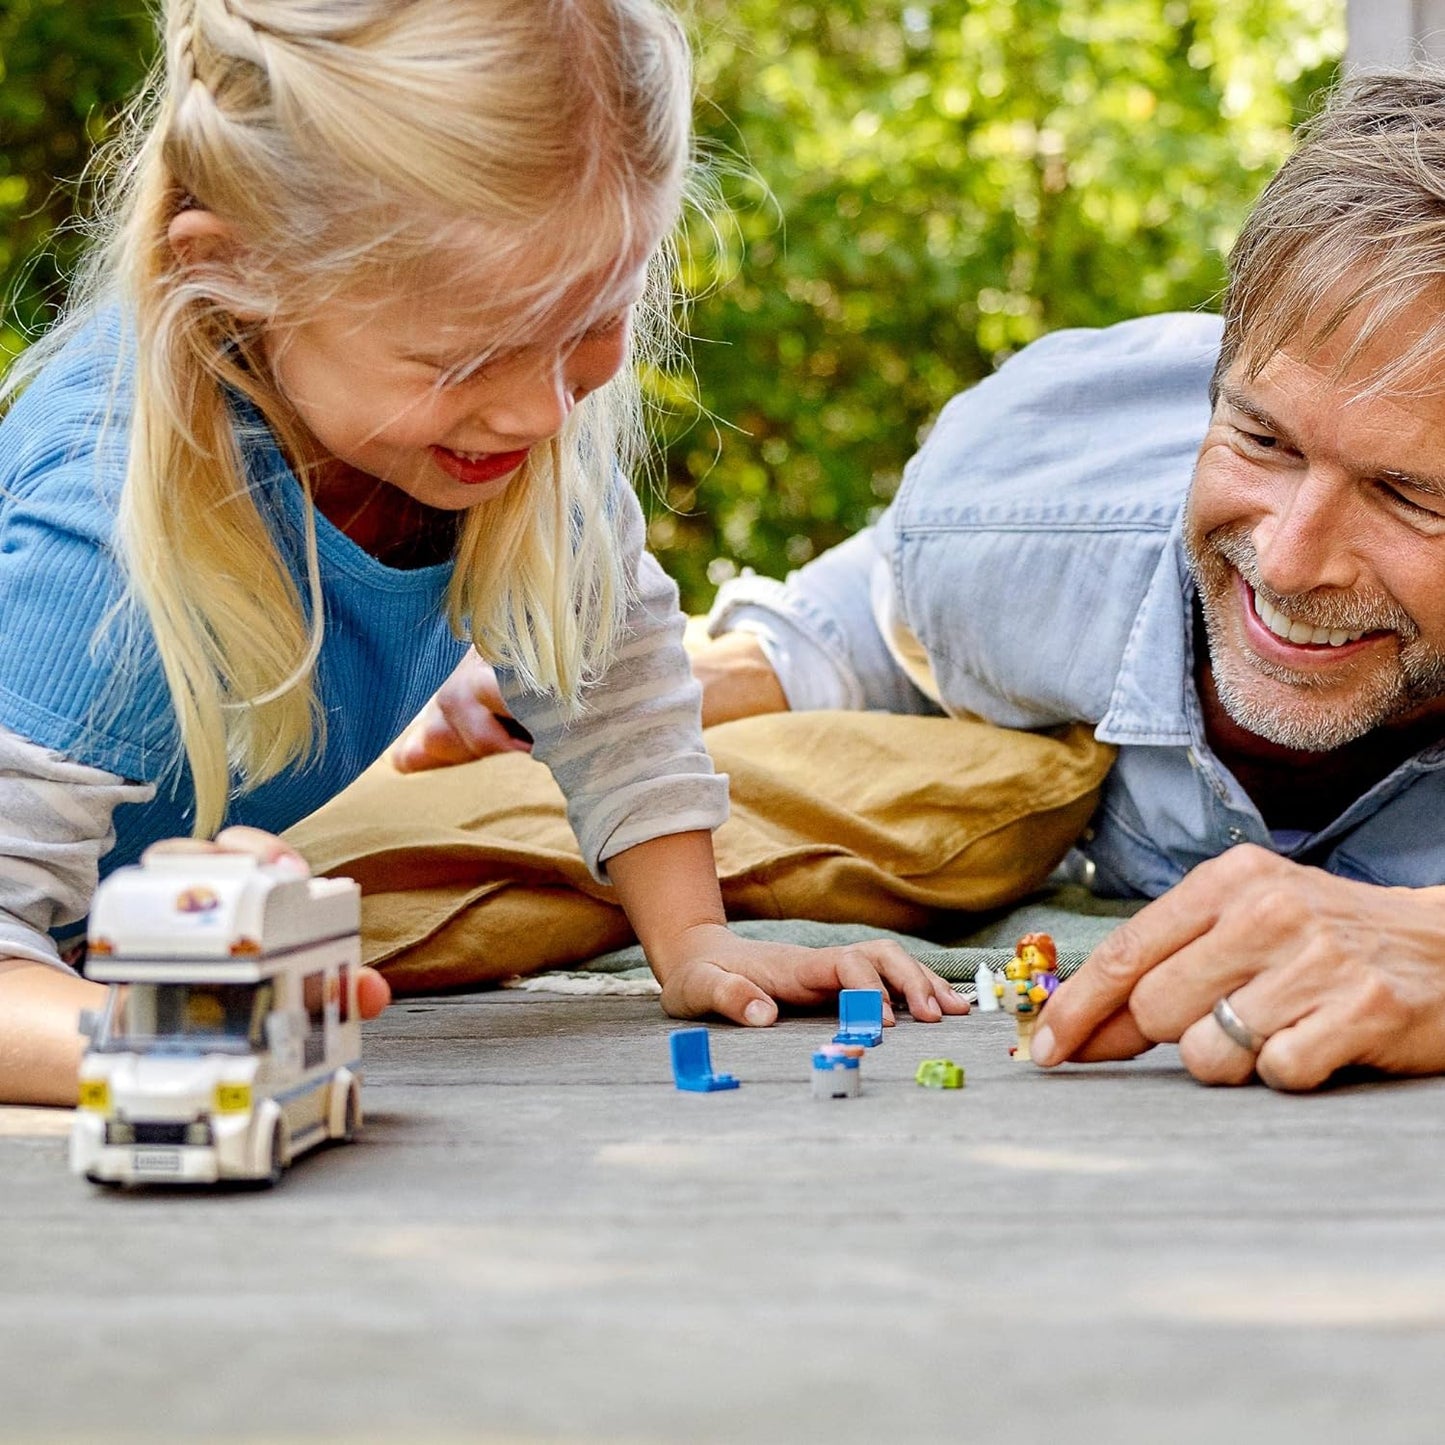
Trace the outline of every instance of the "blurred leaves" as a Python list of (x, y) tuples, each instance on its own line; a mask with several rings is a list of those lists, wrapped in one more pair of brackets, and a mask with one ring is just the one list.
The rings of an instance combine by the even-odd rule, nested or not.
[(75, 229), (66, 229), (77, 210), (78, 181), (95, 146), (106, 139), (123, 102), (141, 82), (154, 44), (153, 23), (142, 0), (5, 0), (0, 6), (0, 288), (6, 306), (0, 321), (0, 368), (51, 315), (64, 296), (64, 277), (73, 265), (81, 240)]
[(1056, 327), (1101, 325), (1145, 312), (1210, 306), (1224, 282), (1224, 255), (1248, 206), (1288, 151), (1290, 128), (1332, 78), (1345, 41), (1339, 0), (850, 0), (692, 0), (699, 43), (699, 129), (716, 156), (740, 158), (762, 182), (723, 168), (722, 245), (696, 222), (687, 281), (702, 290), (693, 307), (694, 406), (668, 416), (667, 505), (654, 506), (651, 541), (695, 608), (707, 602), (714, 583), (744, 565), (779, 575), (863, 525), (892, 494), (921, 431), (945, 401), (1032, 339)]
[[(1148, 311), (1210, 306), (1223, 284), (1223, 255), (1250, 203), (1288, 150), (1290, 128), (1333, 77), (1344, 43), (1341, 0), (715, 0), (689, 0), (698, 49), (699, 125), (726, 207), (709, 223), (694, 217), (683, 278), (692, 294), (693, 374), (652, 378), (667, 447), (660, 496), (651, 499), (651, 541), (694, 609), (707, 603), (714, 583), (743, 565), (779, 575), (866, 523), (892, 494), (922, 430), (946, 399), (1038, 335), (1061, 326), (1096, 326)], [(78, 238), (62, 229), (77, 205), (76, 177), (143, 73), (152, 37), (142, 0), (5, 0), (0, 10), (0, 268), (9, 304), (0, 359), (59, 302)]]

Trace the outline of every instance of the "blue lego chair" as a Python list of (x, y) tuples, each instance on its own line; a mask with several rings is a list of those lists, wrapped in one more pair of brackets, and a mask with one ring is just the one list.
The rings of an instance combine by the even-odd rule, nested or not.
[(834, 1036), (834, 1043), (855, 1044), (872, 1047), (881, 1044), (883, 1028), (883, 997), (880, 989), (844, 989), (839, 992), (839, 1030)]
[(739, 1081), (731, 1074), (716, 1074), (712, 1072), (708, 1031), (705, 1027), (695, 1027), (672, 1031), (670, 1035), (671, 1062), (676, 1086), (679, 1090), (698, 1092), (710, 1092), (739, 1088)]

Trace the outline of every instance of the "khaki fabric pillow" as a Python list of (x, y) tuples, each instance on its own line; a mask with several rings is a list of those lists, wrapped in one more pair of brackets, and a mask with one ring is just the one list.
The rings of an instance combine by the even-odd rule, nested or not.
[[(731, 779), (732, 814), (714, 838), (729, 916), (860, 922), (907, 932), (927, 931), (952, 912), (999, 908), (1034, 890), (1087, 825), (1114, 753), (1080, 723), (1048, 736), (1001, 729), (979, 722), (870, 713), (810, 712), (760, 716), (723, 724), (705, 734), (714, 763)], [(526, 754), (514, 753), (420, 774), (400, 775), (384, 760), (287, 835), (318, 872), (348, 874), (363, 886), (365, 954), (401, 992), (471, 984), (579, 962), (633, 941), (614, 894), (589, 876), (565, 817), (564, 801), (549, 772)]]

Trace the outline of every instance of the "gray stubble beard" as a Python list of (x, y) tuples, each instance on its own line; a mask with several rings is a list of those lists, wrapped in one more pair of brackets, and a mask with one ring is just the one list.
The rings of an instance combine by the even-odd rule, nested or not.
[[(1348, 744), (1445, 693), (1445, 656), (1425, 644), (1414, 621), (1388, 596), (1278, 595), (1261, 584), (1256, 553), (1246, 527), (1220, 529), (1198, 542), (1186, 526), (1185, 545), (1203, 613), (1214, 684), (1222, 705), (1235, 723), (1270, 742), (1300, 751), (1328, 752)], [(1226, 603), (1237, 572), (1279, 610), (1313, 625), (1348, 630), (1387, 630), (1399, 639), (1393, 660), (1354, 669), (1363, 679), (1347, 710), (1333, 711), (1322, 701), (1309, 708), (1309, 694), (1337, 686), (1351, 675), (1342, 669), (1327, 680), (1279, 666), (1259, 658), (1243, 659), (1226, 642), (1230, 623)], [(1291, 688), (1298, 698), (1298, 706), (1269, 705), (1252, 693), (1247, 682), (1262, 675)]]

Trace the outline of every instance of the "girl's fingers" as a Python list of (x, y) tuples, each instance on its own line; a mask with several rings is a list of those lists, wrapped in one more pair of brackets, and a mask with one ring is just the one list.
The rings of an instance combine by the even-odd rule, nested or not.
[(392, 997), (390, 986), (384, 976), (372, 967), (363, 967), (358, 974), (357, 987), (358, 1008), (364, 1019), (376, 1018), (390, 1004)]
[(433, 702), (419, 721), (410, 728), (392, 748), (391, 763), (402, 773), (416, 772), (470, 762), (480, 758), (511, 751), (530, 751), (530, 744), (510, 732), (498, 713), (479, 706), (463, 717), (459, 712), (448, 717)]
[(250, 854), (264, 863), (285, 863), (293, 865), (309, 876), (309, 866), (301, 855), (278, 836), (253, 827), (238, 825), (223, 829), (215, 838), (221, 852)]
[(839, 989), (879, 990), (882, 995), (882, 1017), (885, 1026), (893, 1026), (896, 1021), (891, 999), (889, 986), (876, 965), (868, 945), (860, 945), (841, 948), (836, 970)]
[[(931, 1022), (940, 1020), (945, 1010), (939, 987), (952, 994), (950, 986), (937, 975), (916, 960), (898, 945), (888, 941), (879, 941), (868, 946), (882, 975), (890, 986), (902, 993), (912, 1017), (917, 1020)], [(950, 1011), (967, 1012), (967, 1003), (959, 999), (962, 1007)]]
[(737, 1023), (754, 1027), (766, 1027), (777, 1020), (777, 1005), (764, 990), (743, 975), (730, 972), (711, 962), (701, 960), (687, 964), (671, 973), (663, 986), (662, 1007), (671, 1017), (694, 1018), (716, 1013)]
[(930, 970), (934, 983), (934, 994), (939, 1003), (942, 1015), (966, 1015), (972, 1010), (969, 1000), (956, 990), (950, 982)]
[(278, 836), (253, 827), (237, 825), (222, 830), (215, 839), (175, 838), (160, 840), (150, 845), (142, 855), (142, 859), (159, 854), (194, 853), (236, 853), (249, 854), (264, 863), (287, 863), (303, 874), (309, 875), (309, 866), (303, 857)]

